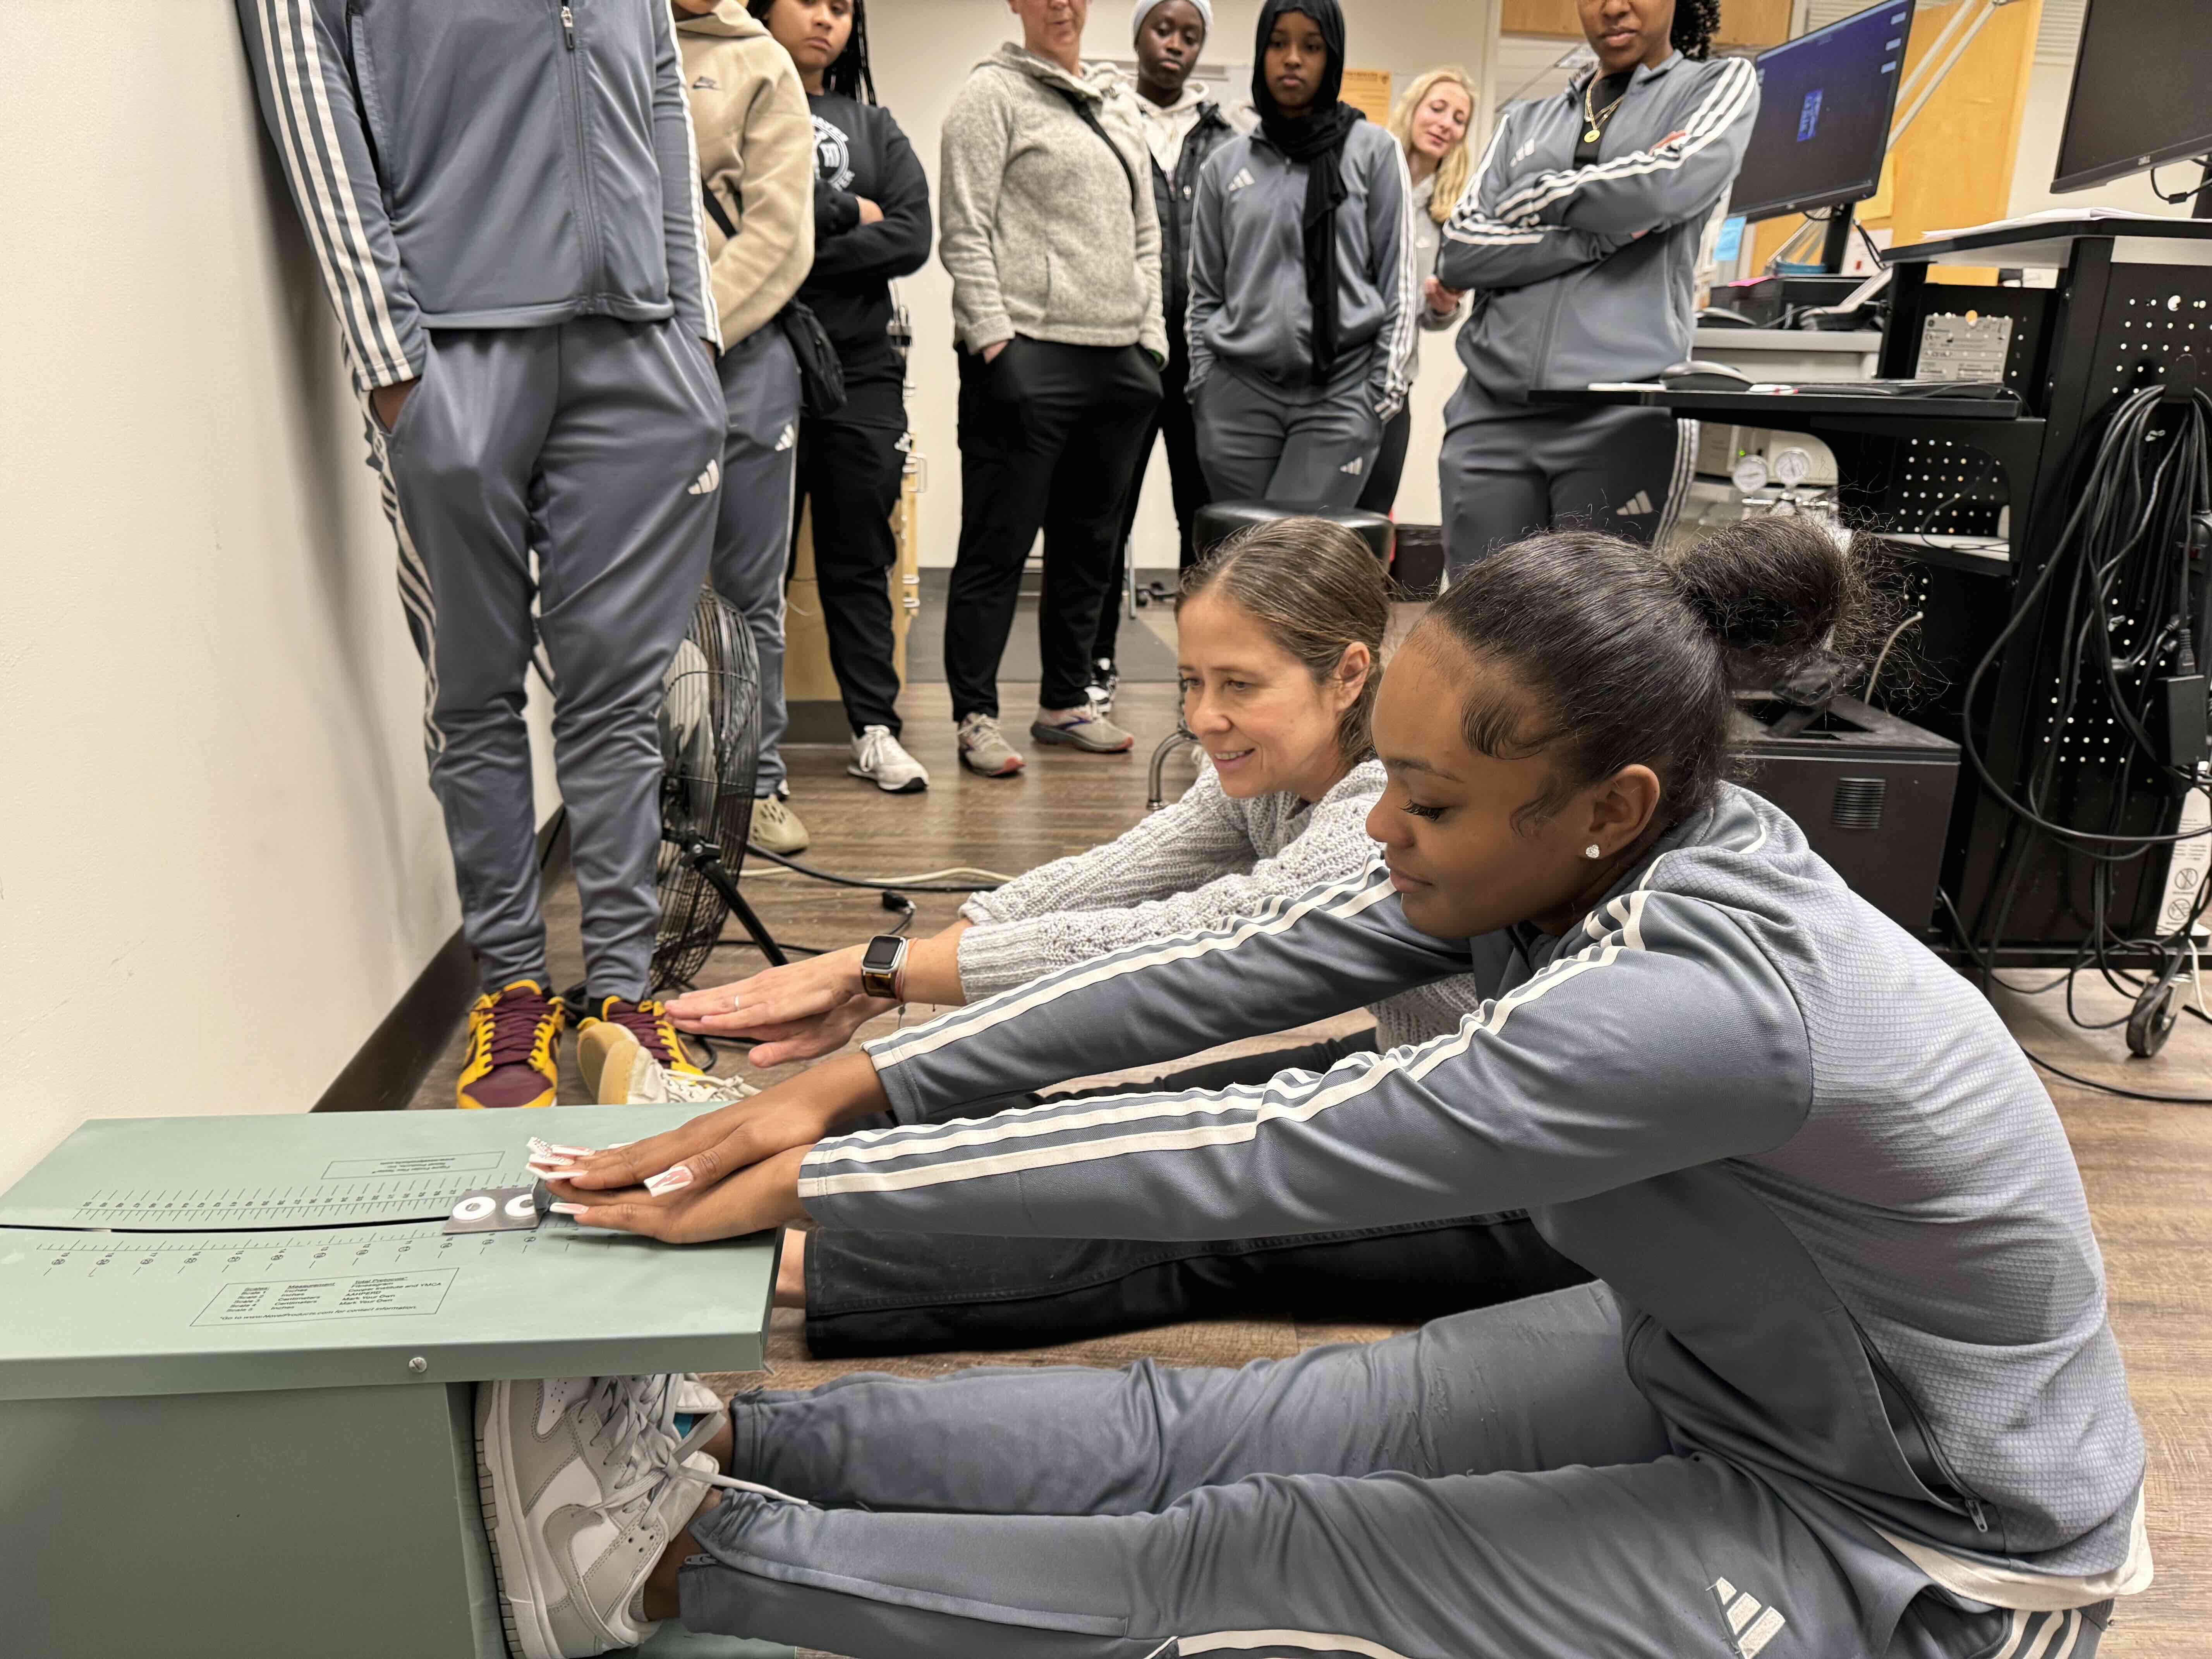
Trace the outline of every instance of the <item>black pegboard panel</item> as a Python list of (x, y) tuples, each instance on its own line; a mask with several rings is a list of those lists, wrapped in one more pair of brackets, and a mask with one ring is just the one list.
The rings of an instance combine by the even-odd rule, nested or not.
[(2002, 469), (1983, 449), (1948, 439), (1902, 436), (1864, 439), (1848, 444), (1832, 439), (1844, 483), (1838, 495), (1851, 522), (1899, 535), (1919, 533), (1988, 537), (1998, 534), (2001, 517), (2010, 500)]
[(2162, 381), (2171, 363), (2183, 355), (2193, 356), (2200, 383), (2212, 383), (2212, 267), (2117, 265), (2113, 268), (2099, 358), (2094, 368), (2090, 403), (2096, 409), (2144, 386)]

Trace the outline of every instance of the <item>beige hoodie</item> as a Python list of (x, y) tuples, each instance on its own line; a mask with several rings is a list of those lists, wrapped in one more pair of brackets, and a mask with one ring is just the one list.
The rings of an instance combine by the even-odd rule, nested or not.
[(715, 308), (725, 349), (734, 346), (775, 317), (796, 293), (812, 266), (815, 154), (811, 118), (802, 83), (787, 52), (738, 0), (720, 0), (712, 14), (674, 13), (702, 180), (739, 232), (726, 237), (712, 215), (702, 212)]
[[(1167, 344), (1162, 312), (1159, 229), (1149, 179), (1150, 153), (1128, 98), (1108, 69), (1079, 79), (1012, 43), (978, 66), (956, 96), (943, 126), (939, 257), (952, 277), (958, 343), (972, 354), (1015, 336), (1095, 347), (1139, 343), (1164, 362)], [(1121, 162), (1071, 106), (1070, 95), (1084, 100), (1114, 141)]]

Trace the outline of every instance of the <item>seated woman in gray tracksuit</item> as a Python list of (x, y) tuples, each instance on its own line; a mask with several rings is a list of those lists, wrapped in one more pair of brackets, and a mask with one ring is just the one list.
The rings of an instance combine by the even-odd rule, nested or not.
[[(485, 1385), (477, 1401), (495, 1558), (529, 1659), (601, 1651), (658, 1619), (846, 1653), (918, 1659), (1150, 1659), (1233, 1652), (1407, 1658), (2087, 1659), (2118, 1597), (2148, 1584), (2143, 1459), (2082, 1188), (2057, 1114), (1996, 1012), (1961, 978), (1848, 888), (1774, 806), (1724, 781), (1734, 684), (1838, 663), (1875, 634), (1855, 560), (1808, 520), (1765, 518), (1728, 528), (1672, 558), (1589, 532), (1534, 538), (1463, 572), (1390, 663), (1372, 720), (1389, 784), (1369, 818), (1382, 854), (1367, 871), (1216, 930), (1136, 945), (902, 1031), (769, 1091), (626, 1149), (548, 1159), (562, 1206), (584, 1224), (691, 1242), (799, 1221), (912, 1232), (1177, 1239), (1331, 1229), (1515, 1206), (1600, 1282), (1437, 1321), (1410, 1335), (1228, 1370), (982, 1370), (922, 1383), (856, 1375), (811, 1395), (748, 1394), (719, 1413), (676, 1378)], [(948, 1104), (1172, 1056), (1470, 972), (1491, 998), (1448, 1036), (1215, 1091), (1148, 1089), (933, 1122)], [(896, 1127), (840, 1133), (889, 1107)]]
[(1532, 404), (1529, 392), (1651, 378), (1691, 355), (1698, 258), (1705, 229), (1729, 196), (1759, 106), (1759, 78), (1749, 59), (1710, 57), (1717, 0), (1583, 0), (1581, 13), (1597, 62), (1557, 96), (1510, 105), (1501, 118), (1470, 188), (1445, 224), (1435, 274), (1446, 288), (1474, 291), (1457, 349), (1467, 375), (1447, 406), (1439, 473), (1448, 558), (1454, 571), (1522, 537), (1548, 527), (1585, 526), (1663, 544), (1694, 461), (1697, 427), (1663, 410), (1631, 408), (1570, 409)]
[(1413, 259), (1409, 179), (1398, 143), (1340, 99), (1346, 36), (1338, 0), (1267, 0), (1257, 22), (1252, 91), (1261, 130), (1223, 143), (1200, 173), (1192, 216), (1188, 305), (1189, 391), (1200, 461), (1212, 497), (1303, 506), (1355, 504), (1372, 472), (1388, 423), (1402, 405), (1411, 380), (1420, 304)]

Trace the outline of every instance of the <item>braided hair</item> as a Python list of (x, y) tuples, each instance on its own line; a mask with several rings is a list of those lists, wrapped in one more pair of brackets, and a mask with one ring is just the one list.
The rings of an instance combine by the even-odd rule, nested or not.
[[(852, 27), (846, 47), (824, 72), (824, 94), (846, 97), (872, 105), (879, 102), (873, 82), (867, 42), (866, 0), (852, 0)], [(775, 0), (748, 0), (747, 10), (754, 19), (764, 21), (773, 9)]]
[(1670, 30), (1670, 44), (1689, 59), (1699, 62), (1710, 58), (1713, 37), (1720, 26), (1720, 0), (1678, 0)]

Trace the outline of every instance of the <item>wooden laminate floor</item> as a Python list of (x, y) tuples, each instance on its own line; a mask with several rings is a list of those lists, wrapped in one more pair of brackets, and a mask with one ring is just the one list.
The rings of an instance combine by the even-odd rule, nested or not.
[[(2112, 1323), (2124, 1349), (2150, 1451), (2149, 1527), (2158, 1567), (2154, 1587), (2121, 1606), (2103, 1659), (2195, 1659), (2212, 1645), (2212, 1109), (2127, 1102), (2054, 1080), (2051, 1091), (2077, 1153), (2109, 1274)], [(1175, 722), (1171, 686), (1127, 687), (1115, 712), (1139, 738), (1134, 755), (1105, 758), (1030, 747), (1030, 770), (1016, 781), (981, 780), (957, 769), (945, 688), (925, 684), (906, 693), (907, 744), (933, 771), (933, 788), (922, 797), (891, 798), (844, 775), (842, 750), (791, 750), (794, 804), (815, 836), (808, 860), (842, 872), (894, 875), (968, 863), (1012, 873), (1112, 836), (1144, 812), (1146, 756)], [(2117, 1034), (2089, 1035), (2068, 1025), (2053, 1000), (2000, 995), (2000, 1007), (2024, 1043), (2069, 1072), (2151, 1091), (2212, 1096), (2212, 1026), (2188, 1020), (2156, 1061), (2129, 1061)], [(1064, 1348), (988, 1357), (996, 1364), (1119, 1364), (1146, 1354), (1180, 1364), (1226, 1364), (1294, 1352), (1321, 1341), (1374, 1339), (1382, 1329), (1254, 1321), (1172, 1328)], [(841, 945), (876, 932), (886, 919), (875, 896), (748, 869), (744, 888), (778, 937), (800, 943)], [(810, 1361), (787, 1318), (770, 1345), (777, 1387), (805, 1386), (849, 1368)], [(548, 900), (557, 979), (578, 977), (574, 890), (564, 884)], [(458, 1052), (425, 1084), (418, 1106), (450, 1106)], [(977, 1358), (956, 1354), (867, 1366), (933, 1376)], [(930, 931), (953, 919), (957, 898), (919, 895), (919, 928)], [(1008, 684), (1005, 706), (1012, 731), (1024, 730), (1036, 688)], [(723, 952), (732, 978), (758, 960), (749, 950)], [(1172, 789), (1188, 782), (1190, 768), (1180, 759), (1169, 773)], [(2121, 1005), (2094, 992), (2087, 1001), (2109, 1014)], [(563, 1098), (584, 1098), (571, 1068)]]

